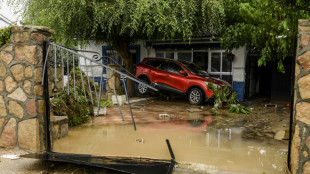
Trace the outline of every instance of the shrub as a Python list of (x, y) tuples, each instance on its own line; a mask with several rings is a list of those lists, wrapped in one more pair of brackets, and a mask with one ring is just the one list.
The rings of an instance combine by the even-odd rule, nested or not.
[(5, 44), (10, 42), (11, 31), (11, 27), (7, 27), (5, 28), (1, 28), (0, 31), (0, 48), (2, 45), (6, 45)]
[(214, 94), (214, 107), (211, 109), (215, 110), (229, 108), (230, 113), (231, 112), (234, 112), (240, 114), (250, 114), (251, 112), (248, 108), (239, 104), (235, 104), (239, 101), (236, 98), (238, 93), (234, 92), (229, 96), (230, 90), (227, 86), (221, 87), (222, 88), (217, 87), (211, 83), (209, 83), (207, 88), (211, 88)]
[[(52, 110), (55, 116), (56, 115), (64, 115), (68, 116), (69, 120), (69, 126), (75, 126), (86, 122), (91, 119), (90, 118), (90, 114), (93, 113), (92, 104), (90, 100), (90, 92), (88, 88), (88, 84), (86, 75), (83, 72), (84, 87), (85, 85), (86, 94), (88, 101), (85, 100), (84, 91), (79, 68), (75, 68), (75, 75), (76, 83), (75, 81), (76, 89), (76, 97), (75, 99), (74, 88), (74, 83), (73, 78), (70, 78), (69, 85), (71, 87), (68, 94), (67, 90), (62, 91), (62, 90), (57, 93), (55, 99), (53, 99), (51, 103), (52, 105)], [(70, 72), (70, 76), (73, 77), (73, 72)], [(93, 81), (89, 82), (93, 85)], [(93, 96), (95, 95), (93, 90)], [(95, 99), (94, 102), (96, 102)]]
[(79, 88), (77, 88), (76, 99), (74, 97), (74, 90), (72, 87), (69, 91), (69, 95), (66, 91), (61, 91), (57, 93), (58, 96), (54, 99), (52, 101), (52, 110), (55, 116), (56, 115), (64, 115), (68, 116), (69, 120), (69, 126), (75, 126), (86, 122), (90, 119), (90, 115), (89, 117), (91, 107), (91, 103), (85, 101), (84, 94), (83, 96), (83, 91)]

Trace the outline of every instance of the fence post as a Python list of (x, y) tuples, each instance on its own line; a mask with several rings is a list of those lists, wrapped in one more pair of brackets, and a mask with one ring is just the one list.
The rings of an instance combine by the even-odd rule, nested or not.
[(24, 26), (14, 26), (11, 28), (12, 34), (9, 43), (0, 48), (0, 147), (16, 148), (16, 147), (36, 152), (45, 151), (47, 147), (44, 140), (46, 139), (44, 126), (45, 120), (44, 118), (45, 108), (42, 80), (43, 54), (43, 42), (49, 39), (53, 31), (46, 27)]

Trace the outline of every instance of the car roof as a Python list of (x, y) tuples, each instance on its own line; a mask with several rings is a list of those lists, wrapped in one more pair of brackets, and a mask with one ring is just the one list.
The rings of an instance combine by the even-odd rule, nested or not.
[(149, 60), (161, 60), (173, 62), (177, 63), (182, 64), (182, 62), (189, 63), (191, 62), (184, 61), (180, 61), (172, 59), (159, 57), (147, 57), (143, 59), (143, 63), (144, 63)]

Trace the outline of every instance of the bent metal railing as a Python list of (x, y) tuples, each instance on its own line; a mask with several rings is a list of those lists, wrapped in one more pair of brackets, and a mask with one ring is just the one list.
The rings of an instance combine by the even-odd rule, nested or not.
[[(100, 104), (103, 82), (103, 73), (106, 69), (106, 76), (112, 77), (111, 71), (120, 75), (120, 79), (122, 80), (134, 128), (136, 131), (136, 127), (128, 95), (125, 81), (129, 79), (139, 84), (141, 84), (155, 91), (159, 91), (156, 88), (141, 81), (128, 72), (126, 74), (107, 65), (107, 58), (113, 62), (114, 60), (109, 57), (101, 57), (99, 53), (89, 51), (75, 50), (70, 49), (52, 42), (44, 42), (43, 49), (43, 73), (42, 84), (44, 88), (45, 106), (46, 111), (45, 122), (45, 138), (46, 152), (25, 155), (22, 157), (32, 158), (36, 158), (54, 161), (69, 162), (107, 168), (132, 173), (171, 173), (176, 163), (174, 155), (168, 139), (166, 141), (171, 158), (171, 160), (152, 159), (148, 158), (122, 157), (110, 157), (79, 154), (53, 152), (51, 146), (50, 107), (50, 98), (57, 98), (57, 95), (49, 96), (49, 83), (54, 83), (56, 89), (59, 76), (63, 81), (61, 86), (61, 90), (70, 93), (70, 89), (74, 91), (74, 97), (76, 100), (77, 94), (77, 80), (75, 68), (78, 67), (80, 70), (80, 74), (82, 82), (82, 90), (84, 94), (84, 100), (86, 101), (90, 100), (93, 106), (97, 105), (97, 116), (99, 116)], [(98, 87), (93, 83), (91, 81), (95, 82), (94, 76), (94, 67), (100, 67), (100, 82)], [(113, 89), (122, 120), (124, 121), (124, 118), (120, 103), (117, 98), (117, 94), (113, 80), (111, 80)], [(78, 52), (90, 52), (95, 54), (92, 59)], [(85, 70), (83, 73), (81, 67), (81, 62), (84, 62)], [(67, 74), (67, 82), (65, 85), (64, 80), (65, 74)], [(70, 78), (73, 82), (74, 85), (70, 86)], [(88, 89), (89, 91), (89, 97), (85, 94)], [(54, 68), (54, 72), (47, 72)], [(57, 72), (59, 68), (61, 73)], [(85, 84), (83, 76), (85, 76)], [(53, 76), (54, 79), (49, 78)]]
[[(136, 127), (128, 95), (125, 79), (127, 80), (129, 79), (139, 84), (145, 85), (147, 87), (155, 91), (159, 91), (151, 85), (149, 85), (135, 77), (126, 70), (127, 74), (113, 68), (105, 64), (105, 60), (109, 59), (112, 61), (114, 60), (109, 57), (105, 56), (104, 57), (94, 56), (91, 58), (81, 54), (78, 51), (70, 49), (52, 42), (48, 42), (47, 52), (44, 63), (43, 71), (45, 72), (49, 67), (49, 63), (53, 64), (54, 72), (54, 81), (50, 82), (55, 84), (55, 88), (57, 85), (57, 79), (59, 79), (59, 73), (57, 73), (57, 69), (60, 69), (61, 75), (60, 79), (64, 79), (65, 75), (65, 71), (67, 71), (67, 83), (62, 82), (62, 91), (67, 90), (69, 96), (70, 87), (69, 80), (73, 78), (73, 83), (74, 95), (75, 100), (76, 98), (76, 67), (80, 68), (80, 73), (84, 95), (85, 101), (91, 100), (92, 105), (97, 105), (97, 117), (99, 114), (100, 108), (100, 104), (102, 93), (104, 74), (103, 72), (106, 70), (106, 76), (111, 79), (112, 77), (111, 71), (120, 75), (120, 79), (122, 80), (131, 117), (134, 128), (136, 131)], [(95, 82), (94, 70), (93, 69), (94, 66), (98, 66), (101, 67), (100, 81), (98, 90), (95, 84), (90, 82), (91, 80)], [(124, 121), (123, 111), (122, 111), (120, 103), (118, 99), (116, 89), (113, 80), (111, 80), (112, 87), (122, 120)], [(81, 62), (84, 62), (84, 66), (86, 71), (84, 76), (81, 68)], [(90, 98), (88, 98), (86, 92), (88, 87)], [(84, 77), (85, 75), (87, 80), (86, 86), (84, 82)], [(70, 68), (72, 72), (72, 77), (70, 77)], [(43, 78), (45, 79), (46, 73), (43, 73)], [(93, 96), (93, 88), (94, 90), (95, 96)], [(42, 86), (44, 82), (43, 79)]]

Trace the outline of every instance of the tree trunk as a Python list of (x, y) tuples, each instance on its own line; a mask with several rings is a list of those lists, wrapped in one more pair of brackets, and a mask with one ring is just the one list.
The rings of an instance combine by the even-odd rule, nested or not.
[[(117, 51), (119, 54), (121, 58), (122, 58), (126, 65), (126, 70), (132, 74), (134, 74), (134, 70), (132, 54), (130, 51), (129, 47), (130, 41), (127, 37), (120, 37), (117, 41), (112, 43), (112, 45), (113, 49)], [(131, 80), (127, 79), (127, 91), (129, 96), (133, 96), (134, 94), (134, 82)], [(131, 74), (126, 74), (129, 75)]]

